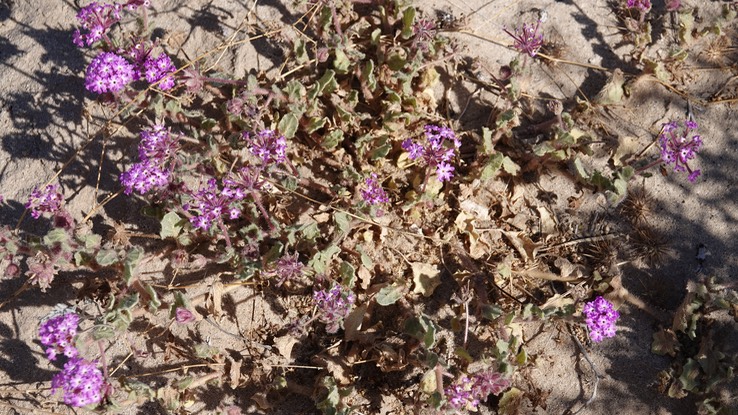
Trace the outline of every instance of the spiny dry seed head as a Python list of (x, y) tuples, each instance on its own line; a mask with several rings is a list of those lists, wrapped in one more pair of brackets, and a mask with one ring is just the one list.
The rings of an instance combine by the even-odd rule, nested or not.
[(584, 255), (585, 256), (591, 259), (595, 268), (603, 267), (607, 269), (615, 263), (617, 259), (620, 245), (620, 241), (613, 239), (606, 239), (602, 240), (596, 240), (586, 245)]
[(649, 266), (657, 266), (663, 263), (671, 252), (671, 250), (665, 237), (653, 228), (644, 225), (636, 227), (630, 237), (631, 252), (635, 259)]
[(622, 214), (634, 225), (635, 225), (647, 222), (648, 217), (653, 211), (654, 200), (650, 193), (643, 187), (639, 187), (637, 188), (629, 189), (627, 197), (623, 202), (620, 209)]
[(724, 66), (728, 60), (728, 55), (733, 49), (730, 38), (726, 35), (722, 35), (711, 41), (709, 45), (703, 50), (702, 54), (707, 62), (720, 66)]

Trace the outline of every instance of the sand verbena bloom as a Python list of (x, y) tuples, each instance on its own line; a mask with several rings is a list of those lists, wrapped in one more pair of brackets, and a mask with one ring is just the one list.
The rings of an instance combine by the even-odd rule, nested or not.
[(610, 338), (615, 336), (616, 328), (615, 324), (619, 317), (619, 312), (615, 310), (613, 304), (599, 295), (595, 300), (585, 304), (583, 311), (591, 340), (595, 342), (600, 342), (605, 338)]

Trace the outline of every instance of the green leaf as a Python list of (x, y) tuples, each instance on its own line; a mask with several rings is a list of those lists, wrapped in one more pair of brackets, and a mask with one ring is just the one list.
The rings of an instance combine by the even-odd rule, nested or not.
[(133, 308), (138, 304), (139, 300), (139, 293), (136, 292), (125, 297), (121, 299), (117, 307), (118, 310), (129, 310)]
[(160, 237), (163, 239), (170, 237), (175, 238), (179, 235), (182, 229), (182, 225), (183, 221), (181, 217), (176, 213), (172, 211), (168, 213), (162, 218), (161, 222), (161, 226)]
[(124, 267), (123, 278), (127, 285), (130, 285), (131, 281), (137, 272), (137, 267), (140, 261), (143, 256), (144, 252), (143, 248), (139, 246), (135, 246), (130, 250), (128, 252), (126, 258), (124, 262)]
[(69, 239), (69, 234), (65, 230), (60, 228), (55, 228), (57, 229), (53, 229), (46, 234), (43, 239), (44, 245), (51, 246), (57, 243), (67, 243)]
[(162, 304), (158, 294), (151, 285), (145, 283), (144, 288), (146, 292), (149, 296), (148, 305), (148, 310), (151, 312), (155, 312)]
[(205, 343), (199, 343), (194, 346), (194, 350), (195, 354), (198, 358), (204, 359), (208, 359), (212, 358), (221, 354), (221, 350), (214, 346), (209, 345)]
[(112, 326), (106, 325), (95, 325), (92, 330), (92, 338), (95, 340), (110, 339), (116, 336), (116, 334)]
[(482, 153), (489, 155), (493, 155), (495, 153), (494, 146), (495, 146), (492, 140), (492, 130), (486, 127), (483, 127), (482, 132)]
[(299, 38), (295, 41), (293, 51), (294, 49), (295, 57), (296, 61), (300, 64), (306, 63), (309, 59), (306, 49), (306, 44), (305, 39)]
[(368, 60), (364, 65), (362, 69), (361, 77), (369, 91), (372, 92), (376, 90), (377, 86), (377, 81), (374, 72), (374, 64), (373, 60)]
[(91, 250), (99, 248), (101, 244), (102, 240), (102, 236), (95, 234), (89, 234), (82, 237), (81, 240), (83, 243), (86, 250)]
[(339, 270), (339, 274), (341, 277), (341, 285), (342, 285), (352, 290), (356, 276), (356, 272), (354, 266), (348, 262), (344, 261), (340, 265)]
[(323, 137), (321, 144), (322, 147), (327, 150), (331, 150), (337, 147), (344, 137), (344, 133), (341, 129), (336, 129), (331, 131)]
[(382, 29), (378, 28), (371, 32), (370, 38), (372, 45), (376, 46), (380, 44), (379, 43), (381, 39)]
[(425, 315), (411, 318), (405, 322), (404, 332), (419, 340), (426, 350), (431, 349), (435, 343), (435, 335), (438, 330), (438, 328), (431, 318)]
[(405, 288), (403, 285), (399, 285), (395, 283), (391, 285), (386, 286), (379, 290), (375, 298), (378, 304), (382, 306), (388, 306), (393, 304), (399, 300), (403, 296)]
[(314, 242), (319, 235), (320, 237), (320, 230), (317, 222), (313, 221), (303, 225), (299, 230), (302, 235), (308, 240)]
[(324, 127), (326, 124), (328, 120), (326, 117), (313, 117), (309, 119), (308, 124), (306, 128), (306, 133), (310, 134)]
[(298, 128), (299, 122), (298, 118), (292, 113), (289, 113), (284, 115), (278, 124), (278, 129), (281, 134), (286, 138), (293, 138)]
[(521, 124), (518, 117), (518, 112), (514, 109), (510, 109), (499, 114), (496, 119), (496, 127), (504, 131), (508, 131), (517, 126)]
[(699, 386), (700, 368), (698, 362), (691, 358), (689, 358), (683, 368), (681, 376), (680, 375), (679, 380), (683, 389), (691, 392), (695, 392)]
[(333, 62), (333, 66), (336, 71), (336, 73), (341, 74), (346, 74), (351, 66), (351, 62), (344, 50), (337, 48), (335, 51), (335, 58)]
[(351, 217), (347, 213), (338, 211), (334, 215), (334, 221), (340, 233), (347, 237), (352, 227), (351, 221)]
[(508, 157), (506, 156), (503, 158), (502, 167), (504, 171), (513, 176), (518, 175), (516, 174), (520, 171), (520, 167)]
[(483, 181), (489, 180), (491, 178), (499, 171), (502, 166), (505, 156), (501, 153), (495, 153), (485, 164), (480, 175), (480, 179)]
[(332, 70), (327, 70), (324, 74), (318, 81), (318, 85), (319, 89), (318, 90), (320, 94), (329, 94), (333, 92), (339, 86), (335, 78), (335, 72)]
[(403, 24), (401, 35), (402, 38), (406, 40), (411, 38), (414, 34), (413, 26), (414, 20), (415, 22), (416, 11), (414, 7), (407, 7), (403, 12), (402, 22)]
[(309, 262), (308, 265), (314, 269), (318, 273), (324, 273), (328, 270), (328, 265), (334, 255), (338, 254), (341, 250), (338, 246), (332, 245), (322, 251), (317, 252)]
[(111, 265), (119, 261), (118, 252), (114, 250), (108, 249), (103, 249), (98, 252), (95, 258), (96, 262), (102, 266), (106, 266)]

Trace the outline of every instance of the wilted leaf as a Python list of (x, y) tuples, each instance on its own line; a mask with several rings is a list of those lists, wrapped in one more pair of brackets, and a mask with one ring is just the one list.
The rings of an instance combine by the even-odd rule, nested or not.
[(274, 342), (275, 346), (280, 354), (287, 359), (291, 361), (291, 353), (294, 346), (298, 341), (295, 337), (289, 334), (284, 335), (279, 337), (274, 338)]
[(399, 300), (403, 295), (405, 287), (402, 285), (394, 284), (384, 287), (377, 293), (376, 299), (377, 303), (383, 306), (387, 306), (393, 304)]
[(613, 72), (603, 88), (594, 98), (594, 103), (601, 105), (611, 105), (618, 104), (624, 99), (624, 91), (623, 86), (625, 82), (625, 78), (623, 72), (617, 67)]
[(498, 407), (499, 407), (498, 413), (504, 415), (516, 415), (521, 413), (520, 408), (523, 401), (524, 395), (522, 391), (514, 387), (505, 392), (500, 399)]
[(414, 288), (413, 292), (420, 294), (428, 298), (441, 283), (440, 273), (440, 269), (436, 266), (429, 264), (416, 262), (412, 262), (411, 265), (413, 276)]
[(367, 304), (362, 304), (362, 305), (355, 307), (344, 320), (344, 336), (345, 340), (350, 341), (357, 340), (360, 329), (365, 315), (368, 307)]
[(541, 243), (535, 243), (523, 232), (518, 232), (504, 231), (502, 232), (516, 249), (523, 259), (526, 262), (534, 260), (539, 247), (541, 246)]
[(424, 393), (430, 395), (437, 391), (437, 385), (436, 372), (434, 368), (432, 368), (425, 372), (425, 373), (421, 379), (420, 384), (420, 390)]
[(651, 349), (652, 352), (659, 355), (667, 355), (675, 356), (679, 346), (679, 342), (676, 337), (675, 333), (670, 329), (663, 329), (653, 334), (653, 341)]
[(615, 152), (612, 157), (612, 161), (615, 166), (619, 167), (625, 165), (624, 162), (626, 160), (631, 156), (635, 154), (639, 151), (640, 145), (637, 137), (627, 136), (621, 136), (618, 140), (618, 146)]

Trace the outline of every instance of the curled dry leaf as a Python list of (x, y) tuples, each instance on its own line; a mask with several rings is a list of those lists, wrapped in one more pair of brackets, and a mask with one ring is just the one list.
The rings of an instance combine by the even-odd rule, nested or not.
[(299, 342), (293, 335), (286, 334), (275, 338), (274, 341), (275, 346), (280, 354), (287, 359), (291, 361), (291, 352), (294, 345)]
[(519, 253), (526, 263), (535, 259), (538, 249), (543, 245), (540, 243), (534, 243), (524, 232), (518, 232), (504, 231), (502, 232)]
[(411, 262), (414, 286), (413, 292), (420, 294), (428, 298), (440, 284), (440, 269), (436, 266), (430, 264), (415, 262)]

